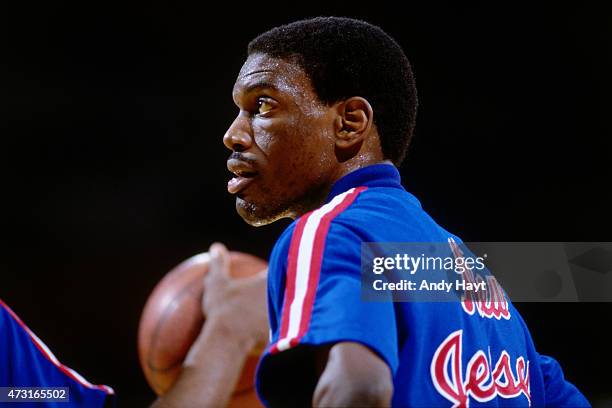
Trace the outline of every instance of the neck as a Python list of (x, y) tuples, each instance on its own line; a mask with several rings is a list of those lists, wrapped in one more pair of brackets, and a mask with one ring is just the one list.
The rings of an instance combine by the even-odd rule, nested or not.
[(310, 211), (314, 210), (322, 206), (325, 202), (334, 184), (342, 178), (352, 172), (365, 167), (376, 164), (385, 164), (394, 165), (390, 160), (380, 160), (368, 159), (364, 157), (356, 157), (346, 162), (340, 163), (337, 169), (331, 175), (327, 182), (314, 191), (309, 192), (308, 196), (301, 200), (301, 204), (295, 208), (290, 218), (295, 219)]

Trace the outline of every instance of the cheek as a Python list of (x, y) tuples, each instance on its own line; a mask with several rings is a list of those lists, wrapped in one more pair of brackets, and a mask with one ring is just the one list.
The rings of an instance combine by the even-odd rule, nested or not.
[(263, 152), (265, 157), (267, 157), (272, 146), (274, 141), (273, 134), (271, 127), (260, 124), (254, 122), (253, 125), (254, 141), (259, 150)]
[(278, 151), (286, 151), (299, 147), (303, 140), (302, 134), (304, 129), (299, 121), (290, 117), (284, 118), (277, 118), (270, 120), (263, 119), (254, 121), (252, 126), (256, 144), (266, 157), (273, 155)]
[(298, 124), (300, 145), (298, 148), (300, 152), (299, 159), (303, 167), (308, 169), (308, 175), (312, 178), (320, 178), (326, 174), (334, 163), (334, 144), (333, 135), (326, 125), (323, 118), (313, 114), (313, 117), (306, 117), (303, 122)]
[(256, 144), (265, 157), (267, 171), (270, 178), (266, 183), (266, 189), (283, 190), (290, 194), (306, 189), (313, 183), (318, 183), (325, 175), (333, 160), (333, 143), (321, 122), (321, 118), (309, 116), (304, 117), (253, 123)]

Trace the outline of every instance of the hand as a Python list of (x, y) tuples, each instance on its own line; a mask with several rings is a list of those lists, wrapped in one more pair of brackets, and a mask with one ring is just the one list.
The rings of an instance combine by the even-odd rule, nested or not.
[[(178, 379), (173, 387), (152, 405), (157, 408), (209, 407), (213, 408), (226, 406), (239, 379), (247, 357), (257, 344), (266, 345), (268, 326), (266, 300), (266, 270), (248, 278), (231, 278), (230, 273), (230, 254), (223, 244), (214, 243), (209, 250), (210, 258), (209, 269), (204, 279), (204, 293), (202, 303), (202, 309), (206, 319), (201, 332), (189, 351)], [(244, 404), (248, 402), (247, 397), (243, 396), (239, 403)]]
[(267, 307), (266, 303), (267, 295), (266, 287), (267, 283), (267, 269), (263, 270), (255, 275), (247, 278), (231, 278), (230, 273), (230, 254), (226, 247), (219, 243), (215, 243), (209, 248), (210, 260), (209, 269), (204, 279), (204, 293), (202, 305), (203, 312), (207, 320), (212, 320), (224, 327), (228, 336), (263, 346), (268, 342), (268, 328)]

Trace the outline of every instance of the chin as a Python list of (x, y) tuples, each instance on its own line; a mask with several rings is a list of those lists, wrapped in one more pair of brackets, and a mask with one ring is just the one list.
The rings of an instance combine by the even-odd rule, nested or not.
[(239, 197), (236, 197), (236, 211), (247, 224), (257, 227), (267, 225), (283, 218), (290, 217), (283, 211), (271, 211), (265, 207)]

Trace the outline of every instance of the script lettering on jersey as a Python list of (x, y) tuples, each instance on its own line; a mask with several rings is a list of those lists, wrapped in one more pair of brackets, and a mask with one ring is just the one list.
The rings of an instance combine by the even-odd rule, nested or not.
[(432, 380), (437, 391), (445, 398), (453, 403), (453, 408), (469, 408), (470, 398), (480, 402), (487, 402), (497, 397), (512, 398), (524, 395), (531, 406), (531, 399), (529, 381), (529, 361), (522, 356), (517, 358), (513, 368), (511, 357), (506, 350), (502, 351), (494, 365), (489, 350), (488, 355), (482, 350), (478, 350), (470, 359), (464, 372), (462, 361), (462, 329), (450, 334), (440, 345), (435, 352), (430, 368)]
[[(509, 310), (508, 302), (504, 292), (501, 286), (493, 276), (490, 275), (486, 277), (486, 291), (466, 291), (462, 296), (461, 304), (465, 312), (472, 315), (477, 311), (480, 316), (486, 318), (504, 319), (509, 320), (511, 316)], [(463, 274), (464, 283), (471, 283), (473, 288), (482, 286), (483, 278), (479, 275), (475, 275), (469, 266)], [(448, 242), (455, 258), (464, 258), (463, 252), (453, 238), (449, 238)]]

